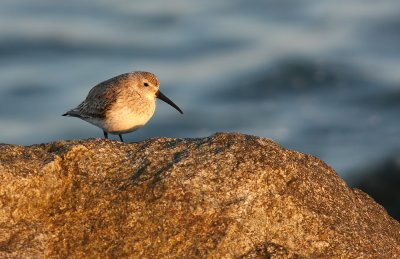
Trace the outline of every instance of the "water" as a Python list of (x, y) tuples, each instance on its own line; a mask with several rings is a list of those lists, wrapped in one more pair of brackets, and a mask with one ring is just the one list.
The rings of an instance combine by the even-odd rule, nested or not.
[(249, 1), (185, 1), (181, 0), (157, 1), (20, 1), (2, 0), (0, 6), (0, 142), (28, 145), (62, 139), (76, 139), (102, 136), (102, 131), (78, 119), (61, 117), (64, 112), (80, 103), (92, 86), (115, 75), (134, 70), (149, 70), (160, 76), (162, 91), (185, 111), (184, 117), (167, 105), (160, 102), (155, 116), (145, 128), (124, 136), (127, 141), (136, 141), (151, 137), (203, 137), (219, 131), (236, 131), (271, 138), (289, 148), (316, 155), (328, 163), (350, 182), (362, 171), (392, 157), (400, 148), (400, 51), (400, 2), (394, 1), (351, 0), (327, 1), (286, 0), (274, 1), (257, 0)]

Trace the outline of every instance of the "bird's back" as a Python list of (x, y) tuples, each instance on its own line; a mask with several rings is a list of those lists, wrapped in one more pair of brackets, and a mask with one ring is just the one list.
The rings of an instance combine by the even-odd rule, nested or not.
[(79, 117), (83, 119), (88, 118), (96, 118), (101, 119), (105, 117), (107, 112), (110, 108), (117, 100), (119, 95), (123, 88), (127, 86), (129, 79), (129, 74), (127, 73), (115, 77), (102, 82), (93, 87), (89, 92), (85, 100), (79, 105), (75, 108), (67, 112), (66, 115), (75, 117)]

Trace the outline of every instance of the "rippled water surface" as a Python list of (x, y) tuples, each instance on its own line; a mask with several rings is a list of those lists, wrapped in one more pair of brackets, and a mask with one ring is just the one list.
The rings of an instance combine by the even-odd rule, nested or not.
[(178, 1), (17, 1), (5, 0), (0, 2), (0, 142), (26, 145), (63, 139), (102, 137), (101, 130), (79, 119), (60, 117), (64, 112), (80, 103), (95, 84), (116, 75), (133, 70), (149, 70), (160, 76), (162, 90), (185, 111), (184, 117), (164, 103), (159, 102), (157, 113), (145, 128), (125, 136), (126, 141), (136, 141), (157, 136), (180, 137), (203, 137), (218, 131), (237, 131), (272, 138), (286, 147), (313, 154), (323, 159), (349, 180), (356, 174), (389, 158), (400, 149), (400, 2), (363, 0), (313, 1), (288, 0), (274, 1), (257, 0), (249, 1)]

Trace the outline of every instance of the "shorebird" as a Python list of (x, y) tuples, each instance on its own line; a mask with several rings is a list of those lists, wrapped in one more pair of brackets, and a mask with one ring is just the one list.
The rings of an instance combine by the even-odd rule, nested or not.
[(149, 72), (139, 71), (122, 74), (100, 83), (93, 87), (89, 92), (85, 100), (75, 108), (62, 115), (67, 116), (76, 117), (88, 122), (102, 129), (105, 138), (108, 138), (108, 134), (117, 134), (123, 143), (122, 134), (131, 132), (140, 128), (146, 124), (154, 114), (156, 107), (156, 98), (160, 99), (169, 104), (182, 114), (182, 110), (159, 90), (159, 80), (155, 75)]

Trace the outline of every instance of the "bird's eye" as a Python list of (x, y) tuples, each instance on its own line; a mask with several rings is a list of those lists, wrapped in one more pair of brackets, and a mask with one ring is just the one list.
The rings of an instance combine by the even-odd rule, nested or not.
[(145, 87), (148, 87), (149, 85), (146, 81), (144, 84)]

